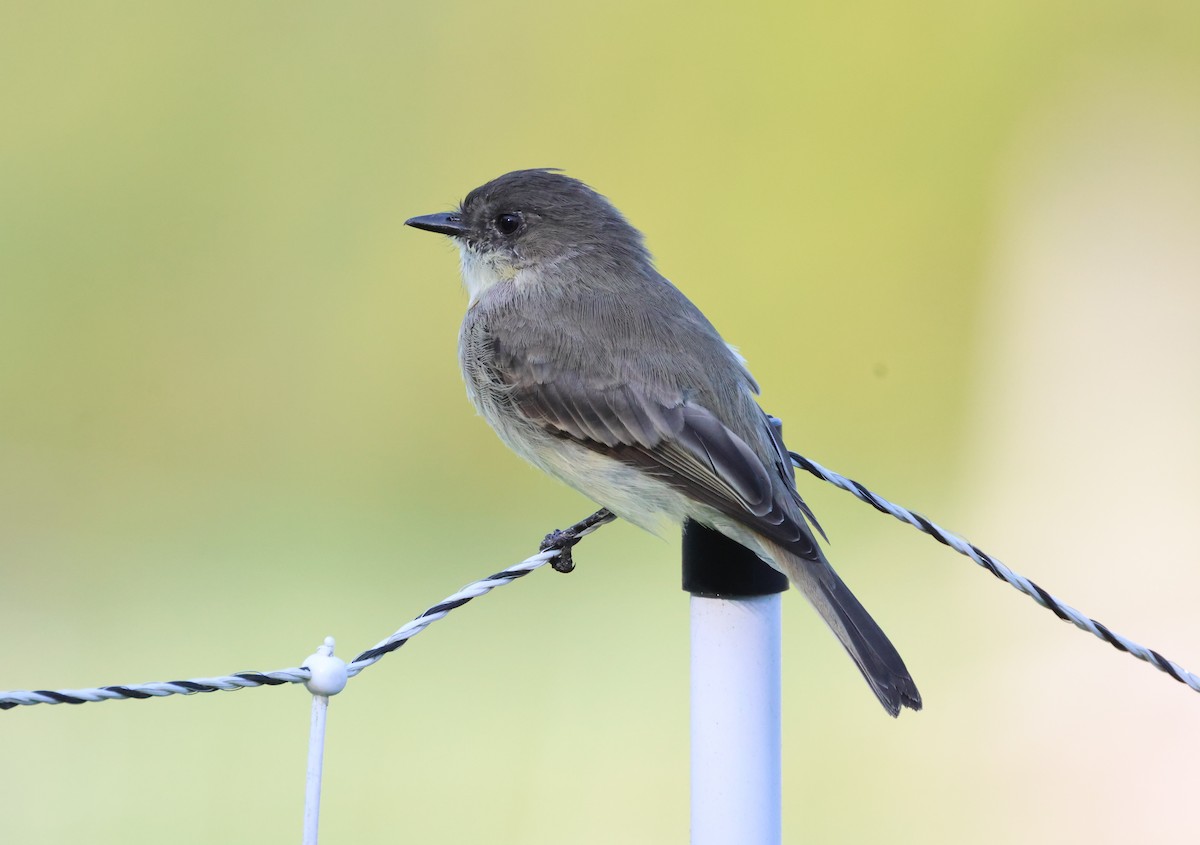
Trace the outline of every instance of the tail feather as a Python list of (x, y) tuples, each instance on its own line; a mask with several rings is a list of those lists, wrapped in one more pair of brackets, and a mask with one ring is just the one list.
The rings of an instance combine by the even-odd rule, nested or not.
[(895, 718), (903, 706), (919, 711), (922, 706), (920, 694), (901, 657), (886, 635), (828, 563), (823, 560), (816, 562), (799, 558), (777, 547), (779, 555), (776, 560), (782, 564), (790, 579), (816, 609), (852, 658), (888, 713)]

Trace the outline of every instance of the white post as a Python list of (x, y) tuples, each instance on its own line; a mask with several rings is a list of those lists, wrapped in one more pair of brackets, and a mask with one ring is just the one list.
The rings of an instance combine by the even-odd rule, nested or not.
[(323, 766), (323, 758), (326, 720), (329, 698), (324, 695), (313, 695), (309, 746), (306, 776), (303, 845), (318, 845), (319, 816)]
[(318, 845), (318, 835), (325, 735), (329, 697), (341, 693), (348, 681), (348, 672), (346, 663), (333, 655), (335, 644), (333, 637), (326, 637), (323, 644), (305, 660), (303, 667), (310, 670), (310, 678), (305, 685), (312, 696), (312, 705), (306, 779), (303, 839), (303, 845)]
[(781, 841), (781, 594), (734, 598), (691, 597), (691, 845), (778, 845)]

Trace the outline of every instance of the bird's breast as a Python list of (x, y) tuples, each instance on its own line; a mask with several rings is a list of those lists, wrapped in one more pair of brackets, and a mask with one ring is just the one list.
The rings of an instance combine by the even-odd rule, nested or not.
[(497, 350), (496, 342), (489, 326), (487, 310), (480, 302), (469, 307), (460, 331), (459, 346), (460, 364), (468, 396), (480, 414), (510, 448), (528, 459), (535, 441), (546, 435), (524, 417), (513, 405), (510, 388), (501, 378), (495, 365)]

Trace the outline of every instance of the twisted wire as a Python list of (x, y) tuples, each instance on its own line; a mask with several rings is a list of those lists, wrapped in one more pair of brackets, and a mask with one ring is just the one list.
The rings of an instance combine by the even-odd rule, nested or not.
[(847, 491), (878, 510), (912, 526), (967, 557), (999, 579), (1007, 583), (1059, 617), (1092, 634), (1116, 648), (1150, 664), (1196, 692), (1200, 692), (1200, 678), (1155, 651), (1130, 640), (1058, 599), (1034, 582), (1011, 570), (1001, 562), (954, 533), (945, 530), (925, 517), (893, 503), (874, 493), (860, 483), (832, 471), (794, 452), (789, 452), (794, 465), (835, 486)]
[[(1120, 635), (1053, 596), (1034, 582), (1018, 574), (971, 543), (917, 513), (890, 502), (860, 484), (792, 451), (789, 455), (794, 465), (833, 485), (847, 491), (874, 508), (920, 530), (963, 555), (1058, 616), (1126, 653), (1146, 662), (1195, 691), (1200, 692), (1200, 678), (1162, 655)], [(586, 536), (616, 518), (604, 508), (566, 530), (553, 532), (542, 545), (541, 551), (508, 568), (470, 584), (430, 608), (352, 661), (346, 669), (351, 678), (403, 645), (437, 621), (476, 598), (512, 582), (549, 563), (565, 571), (571, 570), (571, 548)], [(268, 672), (241, 672), (218, 677), (139, 684), (113, 685), (84, 689), (0, 691), (0, 710), (40, 704), (78, 704), (108, 700), (155, 698), (307, 682), (312, 674), (304, 666)]]
[[(242, 672), (219, 677), (137, 684), (124, 684), (82, 689), (42, 690), (17, 690), (0, 692), (0, 710), (43, 704), (80, 704), (109, 700), (145, 699), (307, 682), (312, 675), (305, 666), (268, 672)], [(347, 666), (347, 675), (353, 677), (456, 609), (476, 598), (514, 581), (547, 564), (569, 555), (571, 548), (581, 539), (615, 518), (609, 511), (601, 510), (564, 531), (554, 532), (538, 553), (495, 574), (471, 583), (427, 610), (374, 647), (362, 653)]]

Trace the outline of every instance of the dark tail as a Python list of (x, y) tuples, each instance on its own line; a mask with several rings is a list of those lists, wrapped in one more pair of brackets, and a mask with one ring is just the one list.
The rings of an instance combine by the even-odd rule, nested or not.
[(919, 711), (922, 706), (920, 694), (900, 655), (882, 630), (831, 567), (824, 561), (816, 562), (796, 557), (779, 548), (779, 558), (793, 584), (806, 596), (841, 642), (889, 714), (896, 718), (903, 706)]

